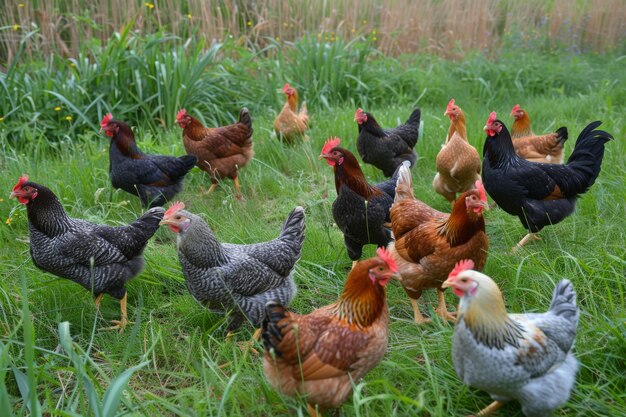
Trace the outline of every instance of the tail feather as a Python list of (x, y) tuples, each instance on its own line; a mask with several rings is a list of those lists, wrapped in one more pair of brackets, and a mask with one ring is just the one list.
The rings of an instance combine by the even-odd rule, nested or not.
[(252, 131), (252, 119), (250, 114), (247, 108), (245, 108), (245, 107), (241, 109), (238, 122), (241, 123), (245, 125)]
[(420, 108), (416, 108), (412, 113), (408, 119), (406, 123), (409, 124), (413, 124), (418, 125), (420, 124), (421, 116), (421, 112)]
[(411, 171), (410, 170), (410, 163), (406, 160), (399, 169), (397, 177), (396, 187), (395, 191), (394, 204), (405, 199), (414, 199)]
[(305, 221), (305, 212), (303, 207), (298, 206), (292, 210), (284, 224), (279, 239), (290, 241), (301, 247), (304, 239)]
[(182, 161), (184, 165), (185, 171), (186, 172), (190, 171), (196, 164), (197, 162), (197, 157), (193, 155), (185, 155), (178, 158)]
[(568, 132), (567, 127), (560, 127), (556, 132), (558, 140), (557, 139), (557, 144), (559, 144), (563, 145), (566, 140), (567, 142), (568, 136)]
[(272, 351), (280, 358), (283, 354), (279, 349), (279, 345), (282, 341), (284, 337), (282, 331), (285, 326), (279, 326), (280, 321), (284, 319), (288, 313), (285, 307), (277, 301), (271, 301), (265, 304), (265, 316), (262, 325), (262, 338), (264, 347), (266, 351)]
[(568, 160), (567, 165), (573, 172), (573, 174), (565, 186), (565, 190), (566, 195), (571, 196), (586, 192), (594, 183), (600, 172), (606, 142), (614, 138), (613, 136), (603, 130), (593, 130), (600, 125), (602, 121), (596, 121), (589, 124), (580, 134), (578, 138), (574, 149)]
[(572, 284), (569, 280), (565, 279), (558, 283), (554, 291), (552, 300), (549, 311), (555, 315), (569, 320), (575, 324), (578, 320), (579, 311), (576, 302), (576, 294)]
[(403, 167), (406, 167), (406, 169), (409, 169), (412, 163), (408, 160), (404, 160), (402, 164), (397, 167), (392, 177), (387, 180), (380, 183), (376, 184), (376, 187), (380, 189), (387, 194), (393, 198), (394, 198), (395, 194), (396, 184), (399, 174)]

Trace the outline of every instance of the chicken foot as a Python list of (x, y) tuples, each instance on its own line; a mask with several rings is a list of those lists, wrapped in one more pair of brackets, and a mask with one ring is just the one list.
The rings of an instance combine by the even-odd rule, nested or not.
[(445, 300), (444, 291), (438, 288), (438, 300), (439, 304), (435, 311), (438, 316), (444, 321), (448, 321), (456, 322), (457, 318), (455, 313), (448, 312)]
[(235, 198), (240, 201), (246, 200), (241, 192), (241, 189), (239, 181), (238, 176), (234, 178), (234, 184), (236, 192)]
[(121, 315), (120, 320), (114, 320), (110, 321), (115, 325), (110, 327), (104, 328), (101, 330), (119, 330), (119, 333), (122, 333), (127, 325), (130, 323), (127, 318), (127, 294), (126, 292), (120, 301), (120, 309)]
[(414, 321), (419, 325), (425, 324), (431, 322), (431, 319), (427, 318), (424, 317), (421, 313), (419, 309), (417, 299), (410, 298), (411, 303), (414, 311)]
[(525, 237), (512, 248), (511, 252), (513, 253), (520, 249), (523, 246), (532, 240), (540, 240), (542, 239), (536, 235), (538, 234), (534, 233), (528, 233)]
[(493, 401), (492, 403), (483, 409), (479, 411), (476, 415), (478, 417), (486, 416), (491, 414), (500, 409), (505, 403), (500, 401)]

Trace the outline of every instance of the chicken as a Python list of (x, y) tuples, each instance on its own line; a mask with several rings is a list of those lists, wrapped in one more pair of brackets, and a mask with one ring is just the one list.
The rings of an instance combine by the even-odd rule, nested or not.
[(396, 176), (386, 181), (373, 186), (368, 184), (354, 155), (346, 149), (340, 147), (340, 138), (329, 138), (324, 145), (319, 158), (324, 158), (329, 165), (333, 167), (337, 197), (332, 206), (332, 211), (335, 222), (344, 235), (344, 241), (349, 257), (353, 262), (361, 258), (363, 245), (374, 244), (385, 248), (392, 238), (390, 230), (385, 227), (385, 223), (390, 221), (389, 211), (395, 194), (395, 186)]
[(568, 400), (575, 381), (578, 363), (572, 352), (579, 316), (575, 293), (571, 282), (562, 279), (556, 286), (549, 309), (546, 313), (523, 314), (507, 314), (501, 292), (491, 278), (474, 270), (472, 260), (460, 261), (442, 286), (453, 288), (454, 293), (460, 297), (459, 314), (453, 337), (453, 361), (456, 372), (465, 384), (488, 392), (495, 401), (477, 414), (483, 416), (497, 410), (506, 402), (514, 399), (520, 402), (525, 416), (534, 417), (546, 417)]
[(531, 130), (530, 119), (526, 111), (520, 108), (520, 104), (516, 104), (511, 111), (511, 115), (515, 120), (512, 126), (511, 135), (515, 151), (519, 156), (532, 162), (553, 163), (562, 164), (564, 144), (568, 137), (568, 132), (566, 127), (561, 127), (554, 133), (547, 134), (540, 136), (535, 135)]
[(455, 104), (455, 100), (451, 99), (444, 114), (450, 118), (451, 123), (446, 141), (436, 157), (436, 167), (438, 171), (433, 180), (433, 188), (452, 203), (456, 200), (457, 193), (462, 193), (473, 188), (476, 181), (480, 179), (481, 164), (480, 157), (477, 151), (468, 141), (466, 130), (466, 124), (464, 112)]
[(374, 166), (382, 171), (385, 176), (391, 177), (404, 160), (408, 160), (414, 166), (417, 159), (417, 154), (414, 148), (418, 140), (421, 114), (420, 108), (416, 108), (405, 123), (395, 128), (383, 130), (371, 114), (359, 108), (355, 114), (355, 120), (358, 125), (359, 135), (357, 141), (357, 150), (363, 161)]
[(123, 190), (139, 197), (141, 202), (144, 207), (162, 206), (183, 189), (183, 177), (196, 165), (197, 159), (194, 155), (187, 155), (179, 157), (145, 154), (137, 147), (133, 133), (129, 126), (123, 122), (115, 120), (109, 112), (101, 121), (101, 129), (111, 139), (109, 151), (110, 164), (109, 173), (112, 184), (114, 188)]
[(196, 119), (187, 113), (185, 109), (181, 109), (177, 114), (176, 121), (183, 130), (183, 143), (186, 150), (189, 154), (195, 155), (198, 159), (197, 166), (209, 174), (212, 184), (207, 193), (214, 192), (218, 185), (218, 181), (224, 178), (233, 178), (237, 198), (241, 200), (242, 196), (238, 178), (239, 170), (247, 164), (254, 156), (252, 137), (253, 132), (252, 125), (252, 120), (247, 109), (243, 108), (240, 113), (238, 122), (231, 125), (214, 128), (206, 128)]
[(304, 134), (308, 129), (309, 118), (306, 105), (304, 101), (298, 113), (298, 93), (296, 89), (287, 84), (283, 87), (283, 91), (286, 96), (286, 102), (281, 111), (274, 121), (274, 129), (278, 137), (288, 143), (293, 143), (298, 139), (305, 141), (309, 138)]
[(492, 111), (484, 129), (487, 133), (483, 156), (483, 168), (482, 177), (486, 191), (503, 210), (512, 215), (518, 216), (523, 225), (529, 232), (513, 249), (521, 247), (531, 239), (539, 239), (536, 235), (544, 226), (559, 223), (573, 212), (578, 196), (588, 190), (594, 183), (600, 172), (606, 142), (614, 138), (609, 133), (595, 129), (602, 123), (598, 121), (590, 123), (580, 134), (566, 165), (537, 163), (528, 161), (516, 155), (510, 135), (506, 127), (500, 120), (496, 120), (496, 113)]
[(265, 349), (263, 364), (266, 377), (273, 387), (283, 394), (291, 397), (306, 396), (310, 416), (318, 416), (326, 409), (340, 406), (352, 392), (352, 387), (381, 361), (387, 350), (388, 336), (388, 312), (384, 288), (390, 279), (398, 277), (396, 265), (384, 248), (378, 248), (376, 257), (358, 262), (348, 276), (339, 300), (333, 304), (317, 309), (307, 315), (300, 315), (288, 311), (278, 302), (267, 303), (262, 335)]
[(26, 205), (30, 235), (30, 252), (34, 264), (40, 269), (58, 276), (69, 279), (81, 285), (95, 296), (95, 303), (98, 308), (104, 294), (108, 294), (120, 300), (121, 319), (112, 321), (116, 325), (110, 328), (122, 331), (128, 323), (127, 316), (127, 293), (124, 284), (140, 273), (144, 266), (143, 251), (148, 241), (154, 234), (158, 228), (165, 211), (162, 207), (154, 207), (128, 226), (111, 227), (68, 217), (61, 203), (52, 191), (46, 187), (28, 180), (28, 175), (23, 175), (13, 189), (10, 198), (17, 198), (20, 203)]
[(293, 271), (295, 264), (300, 257), (304, 236), (305, 216), (303, 207), (296, 207), (290, 214), (283, 226), (280, 236), (272, 241), (247, 245), (220, 243), (204, 220), (200, 217), (184, 210), (184, 203), (177, 202), (167, 210), (161, 223), (168, 226), (177, 236), (178, 255), (188, 289), (193, 297), (201, 304), (211, 309), (233, 310), (228, 328), (230, 333), (239, 327), (245, 318), (258, 328), (263, 320), (265, 304), (271, 300), (277, 300), (286, 305), (291, 301), (296, 292)]
[(423, 290), (437, 287), (439, 306), (435, 311), (442, 320), (454, 320), (454, 316), (447, 311), (442, 284), (457, 261), (468, 258), (475, 260), (478, 270), (482, 270), (486, 262), (488, 245), (483, 210), (488, 208), (485, 191), (480, 181), (475, 184), (476, 189), (467, 191), (455, 201), (450, 214), (442, 213), (414, 198), (411, 174), (407, 162), (399, 169), (395, 199), (391, 209), (391, 221), (395, 241), (389, 244), (388, 249), (398, 266), (401, 277), (401, 283), (410, 299), (413, 307), (415, 323), (422, 324), (428, 322), (420, 312), (417, 301), (421, 296)]

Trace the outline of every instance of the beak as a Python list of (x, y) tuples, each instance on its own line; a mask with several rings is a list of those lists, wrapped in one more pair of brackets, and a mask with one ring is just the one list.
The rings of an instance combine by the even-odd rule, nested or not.
[(450, 278), (449, 278), (445, 281), (444, 281), (441, 287), (442, 289), (444, 288), (453, 287), (454, 285), (454, 280)]
[(483, 209), (488, 210), (490, 210), (490, 206), (488, 202), (487, 201), (483, 202), (481, 200), (481, 205)]
[(322, 155), (321, 153), (318, 157), (318, 160), (325, 159), (330, 156), (327, 154), (322, 153)]
[(167, 225), (174, 224), (174, 222), (168, 219), (164, 219), (158, 224), (161, 225)]
[(9, 199), (15, 198), (19, 196), (19, 194), (15, 192), (11, 192), (10, 197), (9, 195)]
[(443, 115), (446, 116), (448, 116), (450, 113), (446, 110)]

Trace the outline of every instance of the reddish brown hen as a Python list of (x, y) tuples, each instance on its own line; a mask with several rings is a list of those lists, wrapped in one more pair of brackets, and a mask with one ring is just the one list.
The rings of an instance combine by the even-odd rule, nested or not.
[(177, 113), (176, 121), (183, 130), (183, 144), (188, 153), (194, 155), (198, 158), (197, 165), (199, 167), (210, 175), (212, 184), (207, 193), (213, 192), (217, 188), (218, 182), (224, 178), (233, 179), (238, 199), (242, 197), (238, 177), (240, 169), (248, 163), (254, 155), (252, 139), (252, 120), (247, 109), (243, 108), (240, 113), (238, 122), (227, 126), (212, 128), (207, 128), (195, 118), (187, 113), (184, 108)]
[(264, 364), (265, 374), (272, 386), (285, 395), (294, 397), (300, 395), (306, 396), (310, 416), (317, 416), (326, 409), (340, 406), (352, 392), (353, 385), (380, 362), (387, 350), (388, 330), (388, 313), (385, 291), (385, 286), (391, 278), (398, 278), (397, 266), (385, 248), (378, 248), (376, 257), (358, 262), (347, 278), (342, 295), (336, 303), (318, 309), (307, 315), (299, 315), (288, 311), (276, 301), (266, 304), (266, 315), (263, 325), (263, 342), (265, 347)]
[(565, 141), (568, 139), (568, 132), (566, 127), (559, 128), (556, 132), (538, 136), (534, 134), (531, 128), (530, 119), (527, 112), (521, 108), (519, 104), (516, 104), (511, 111), (511, 115), (515, 120), (512, 126), (511, 136), (516, 154), (521, 157), (532, 162), (562, 164), (564, 156), (563, 153)]
[(488, 208), (485, 191), (479, 180), (475, 185), (477, 190), (466, 191), (455, 202), (450, 215), (440, 212), (414, 198), (411, 176), (407, 166), (402, 166), (399, 173), (395, 199), (390, 212), (393, 232), (396, 240), (387, 246), (398, 266), (401, 277), (401, 283), (411, 300), (416, 323), (421, 324), (428, 322), (419, 311), (417, 301), (425, 289), (434, 288), (438, 289), (439, 307), (435, 310), (441, 318), (454, 320), (454, 316), (447, 312), (442, 285), (457, 261), (468, 258), (475, 262), (477, 270), (483, 270), (487, 257), (488, 242), (482, 210)]

